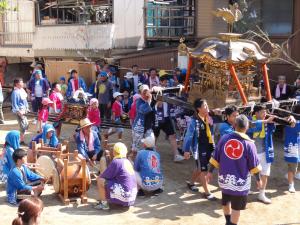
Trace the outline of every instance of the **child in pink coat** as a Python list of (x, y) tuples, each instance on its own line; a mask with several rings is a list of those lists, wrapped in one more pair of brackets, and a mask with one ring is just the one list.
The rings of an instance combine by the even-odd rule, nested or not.
[(134, 120), (136, 116), (136, 104), (137, 98), (138, 100), (141, 96), (139, 94), (135, 94), (133, 97), (133, 102), (130, 109), (129, 113), (130, 123), (132, 125)]
[(57, 83), (53, 83), (52, 88), (52, 90), (49, 98), (50, 98), (51, 101), (53, 101), (53, 103), (50, 107), (50, 113), (60, 113), (62, 110), (62, 102), (64, 98), (62, 94), (61, 93), (61, 88), (59, 84)]
[[(94, 130), (99, 134), (100, 132), (101, 119), (100, 115), (100, 111), (98, 107), (99, 105), (98, 99), (94, 98), (92, 98), (89, 103), (87, 118), (93, 123), (92, 128)], [(99, 136), (100, 138), (100, 135)], [(101, 138), (100, 139), (101, 141)]]
[(42, 105), (40, 109), (38, 111), (38, 115), (37, 132), (41, 134), (43, 126), (47, 123), (49, 115), (49, 105), (54, 103), (48, 98), (43, 98), (42, 101)]

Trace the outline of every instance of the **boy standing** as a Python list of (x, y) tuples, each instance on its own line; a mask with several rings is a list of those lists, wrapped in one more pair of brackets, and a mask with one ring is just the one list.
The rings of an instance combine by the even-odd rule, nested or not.
[(28, 129), (29, 124), (28, 123), (27, 117), (25, 115), (28, 111), (29, 113), (29, 108), (27, 100), (27, 94), (25, 90), (23, 88), (24, 84), (22, 78), (18, 78), (14, 80), (14, 89), (12, 93), (11, 99), (12, 103), (12, 112), (15, 113), (18, 122), (20, 127), (20, 138), (21, 144), (25, 144), (24, 141), (24, 137), (25, 133)]
[[(284, 157), (286, 164), (287, 162), (288, 174), (288, 181), (289, 187), (288, 189), (290, 193), (295, 193), (296, 191), (294, 185), (294, 178), (297, 173), (298, 164), (300, 163), (300, 121), (293, 121), (295, 122), (295, 126), (294, 127), (288, 126), (285, 127), (285, 133), (284, 131), (285, 136), (284, 145)], [(299, 104), (294, 107), (293, 113), (299, 114), (300, 112), (300, 106)]]
[(98, 98), (99, 103), (99, 107), (100, 111), (101, 119), (106, 118), (106, 119), (110, 119), (111, 115), (111, 103), (113, 95), (113, 87), (112, 83), (108, 80), (108, 76), (106, 72), (104, 71), (103, 71), (99, 74), (100, 78), (100, 82), (97, 82), (96, 87), (96, 98)]
[(255, 121), (255, 128), (250, 132), (248, 131), (251, 135), (255, 142), (256, 147), (259, 161), (262, 168), (261, 172), (262, 188), (261, 188), (258, 196), (258, 200), (266, 204), (270, 204), (271, 200), (265, 196), (265, 190), (267, 185), (268, 177), (270, 176), (271, 166), (274, 160), (274, 150), (272, 137), (275, 130), (275, 126), (273, 122), (265, 119), (267, 113), (265, 105), (255, 105), (253, 112), (254, 114), (252, 120)]
[(64, 76), (60, 77), (60, 78), (59, 82), (61, 90), (61, 93), (65, 98), (67, 90), (68, 86), (67, 87), (66, 81)]
[[(112, 106), (112, 122), (119, 124), (121, 123), (121, 117), (123, 114), (122, 104), (121, 103), (123, 94), (119, 92), (115, 92), (113, 95), (113, 96), (115, 99), (115, 100)], [(108, 139), (109, 136), (115, 133), (118, 133), (118, 138), (120, 142), (122, 139), (122, 135), (124, 131), (124, 129), (122, 128), (110, 128), (107, 133), (106, 135), (106, 139)]]

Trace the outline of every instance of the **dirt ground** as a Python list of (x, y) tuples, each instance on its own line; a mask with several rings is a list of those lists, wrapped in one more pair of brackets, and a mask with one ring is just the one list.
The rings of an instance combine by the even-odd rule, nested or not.
[[(193, 167), (193, 161), (191, 160), (175, 164), (172, 160), (172, 156), (169, 143), (164, 139), (164, 135), (161, 135), (158, 146), (162, 159), (163, 170), (165, 178), (164, 193), (156, 197), (147, 196), (146, 198), (138, 198), (134, 207), (127, 209), (114, 208), (108, 211), (100, 211), (93, 209), (92, 204), (96, 201), (97, 197), (96, 184), (94, 179), (88, 193), (88, 204), (82, 205), (72, 204), (68, 206), (64, 206), (54, 192), (52, 186), (48, 185), (45, 192), (41, 197), (44, 202), (45, 206), (42, 216), (42, 224), (62, 225), (77, 224), (75, 225), (110, 224), (116, 225), (123, 224), (160, 224), (164, 225), (171, 224), (188, 224), (211, 225), (225, 224), (221, 208), (220, 201), (221, 195), (215, 180), (210, 187), (215, 196), (219, 199), (213, 203), (203, 198), (201, 193), (192, 193), (186, 187), (185, 180), (188, 179)], [(300, 224), (300, 181), (296, 181), (295, 185), (297, 193), (293, 194), (287, 193), (287, 182), (283, 175), (286, 173), (286, 166), (283, 160), (283, 152), (282, 143), (276, 140), (276, 161), (272, 168), (271, 178), (268, 187), (267, 195), (272, 198), (272, 205), (265, 205), (256, 201), (257, 194), (249, 196), (249, 202), (246, 211), (242, 212), (241, 219), (239, 224), (244, 225), (249, 225), (253, 224), (260, 225), (293, 225)], [(4, 187), (0, 187), (0, 205), (1, 225), (8, 225), (17, 215), (17, 208), (9, 206), (5, 201), (6, 197)], [(14, 117), (10, 112), (5, 114), (7, 124), (0, 126), (0, 141), (1, 147), (4, 143), (4, 139), (7, 132), (17, 128), (17, 123)], [(76, 126), (68, 125), (63, 125), (62, 138), (68, 139), (72, 142), (71, 136)], [(31, 125), (30, 130), (26, 138), (27, 144), (35, 132), (35, 125)], [(129, 146), (131, 134), (129, 130), (125, 130), (125, 143)], [(112, 137), (111, 142), (117, 141)], [(74, 149), (74, 141), (72, 145)], [(201, 192), (204, 190), (200, 188)]]

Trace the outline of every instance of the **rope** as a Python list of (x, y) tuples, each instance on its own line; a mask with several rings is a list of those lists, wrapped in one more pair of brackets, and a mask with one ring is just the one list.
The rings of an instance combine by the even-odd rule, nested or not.
[(252, 101), (247, 104), (250, 106), (250, 112), (253, 112), (254, 108), (256, 103)]
[(178, 86), (180, 89), (178, 94), (180, 98), (181, 96), (181, 94), (184, 88), (184, 86), (180, 84)]
[(273, 114), (275, 109), (279, 108), (280, 104), (280, 102), (275, 99), (272, 99), (272, 112), (271, 113)]
[(158, 86), (154, 86), (153, 88), (152, 86), (151, 92), (155, 92), (154, 99), (156, 100), (159, 95), (162, 96), (163, 94), (162, 90), (163, 92), (163, 87)]

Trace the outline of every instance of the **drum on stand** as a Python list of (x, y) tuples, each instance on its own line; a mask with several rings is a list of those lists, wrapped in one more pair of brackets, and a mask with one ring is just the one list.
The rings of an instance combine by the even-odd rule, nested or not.
[(56, 168), (55, 165), (54, 161), (51, 158), (51, 157), (44, 155), (42, 155), (37, 159), (36, 164), (38, 165), (36, 169), (36, 172), (42, 176), (48, 178), (48, 179), (52, 177), (53, 175), (53, 170)]
[[(79, 196), (81, 195), (83, 190), (82, 181), (83, 177), (82, 174), (82, 170), (81, 166), (75, 164), (73, 165), (68, 165), (68, 172), (67, 176), (68, 182), (68, 194), (71, 196)], [(64, 171), (64, 167), (60, 172), (56, 167), (53, 171), (53, 185), (55, 193), (59, 193), (63, 194), (64, 190), (64, 176), (63, 178)], [(89, 168), (86, 165), (86, 190), (88, 190), (91, 183)]]
[(60, 174), (57, 168), (54, 168), (53, 171), (53, 186), (55, 193), (59, 193), (60, 191), (60, 184), (61, 186), (60, 181)]

